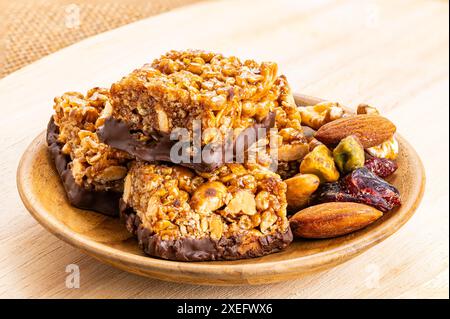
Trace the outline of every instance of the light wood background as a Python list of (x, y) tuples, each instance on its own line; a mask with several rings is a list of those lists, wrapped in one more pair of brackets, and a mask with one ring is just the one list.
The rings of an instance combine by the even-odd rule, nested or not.
[[(247, 1), (205, 2), (182, 8), (102, 34), (55, 53), (0, 80), (0, 147), (1, 151), (0, 170), (0, 297), (194, 298), (263, 298), (419, 298), (449, 298), (449, 170), (449, 113), (449, 7), (446, 1), (405, 0), (393, 1)], [(50, 115), (53, 97), (67, 90), (84, 90), (96, 85), (108, 85), (134, 68), (172, 48), (202, 48), (234, 55), (278, 62), (282, 72), (286, 74), (294, 90), (302, 93), (339, 101), (352, 107), (364, 101), (378, 107), (397, 124), (399, 132), (411, 142), (423, 159), (427, 175), (427, 185), (424, 199), (415, 216), (393, 236), (356, 258), (333, 269), (296, 280), (264, 286), (222, 287), (185, 285), (141, 278), (102, 264), (50, 235), (25, 210), (16, 191), (15, 176), (18, 161), (25, 148), (38, 133), (44, 129)], [(66, 288), (66, 267), (71, 264), (79, 265), (81, 273), (81, 287), (77, 289)]]

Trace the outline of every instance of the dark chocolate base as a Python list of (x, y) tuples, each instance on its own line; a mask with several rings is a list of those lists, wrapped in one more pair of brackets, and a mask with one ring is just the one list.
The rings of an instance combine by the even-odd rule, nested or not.
[[(100, 141), (110, 146), (128, 153), (140, 160), (151, 162), (160, 161), (171, 162), (170, 154), (171, 148), (179, 141), (170, 139), (170, 134), (155, 133), (150, 136), (153, 139), (149, 143), (139, 141), (131, 134), (131, 130), (128, 123), (119, 120), (109, 116), (105, 121), (103, 126), (98, 129), (97, 133), (99, 137)], [(242, 145), (245, 152), (248, 148), (246, 136), (254, 136), (256, 140), (265, 136), (260, 136), (258, 131), (260, 128), (269, 129), (275, 127), (275, 112), (270, 112), (269, 115), (260, 122), (249, 127), (239, 134), (235, 141), (228, 146), (224, 145), (209, 145), (209, 151), (201, 154), (203, 157), (199, 163), (192, 161), (185, 163), (182, 162), (177, 164), (202, 172), (211, 172), (225, 163), (224, 158), (226, 147), (233, 148), (232, 154), (235, 154), (236, 145)]]
[(75, 183), (72, 173), (68, 167), (71, 158), (61, 152), (62, 144), (58, 142), (59, 129), (55, 124), (52, 116), (48, 124), (46, 138), (49, 151), (62, 182), (69, 202), (74, 206), (82, 209), (91, 210), (110, 216), (117, 217), (119, 216), (119, 200), (122, 194), (117, 192), (109, 191), (96, 191), (86, 189)]
[(199, 261), (232, 260), (258, 257), (281, 251), (286, 248), (293, 240), (293, 236), (290, 228), (283, 234), (270, 235), (262, 237), (255, 237), (255, 240), (251, 242), (243, 242), (243, 239), (239, 237), (223, 238), (216, 240), (209, 238), (198, 239), (184, 238), (173, 240), (162, 240), (160, 236), (155, 234), (151, 234), (149, 230), (144, 227), (140, 219), (132, 208), (126, 206), (126, 205), (121, 199), (120, 204), (121, 215), (125, 220), (127, 229), (133, 234), (137, 236), (139, 245), (147, 255), (169, 260), (184, 261)]

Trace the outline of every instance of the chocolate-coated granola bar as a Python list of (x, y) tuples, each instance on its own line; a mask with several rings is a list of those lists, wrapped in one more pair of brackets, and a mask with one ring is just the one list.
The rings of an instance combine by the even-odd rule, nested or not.
[[(245, 129), (270, 128), (276, 127), (279, 132), (276, 147), (280, 149), (278, 156), (281, 161), (289, 161), (301, 159), (308, 150), (302, 131), (300, 115), (285, 77), (277, 75), (277, 64), (270, 62), (258, 63), (252, 60), (242, 61), (235, 57), (225, 57), (220, 54), (194, 50), (171, 51), (113, 84), (111, 88), (112, 116), (98, 132), (101, 140), (115, 147), (126, 151), (141, 160), (151, 161), (155, 160), (154, 152), (159, 154), (159, 160), (170, 160), (169, 134), (178, 128), (186, 128), (193, 138), (194, 120), (201, 125), (201, 145), (216, 145), (214, 154), (198, 163), (179, 163), (203, 171), (212, 171), (224, 163), (224, 144), (230, 129), (233, 131), (232, 138), (239, 136)], [(129, 136), (114, 134), (116, 127), (121, 127), (129, 132)], [(163, 144), (166, 150), (159, 145)]]
[(257, 165), (228, 164), (211, 173), (197, 173), (181, 166), (173, 166), (135, 162), (131, 167), (125, 181), (124, 192), (121, 204), (121, 211), (129, 231), (136, 235), (140, 246), (146, 254), (166, 259), (185, 261), (228, 260), (261, 256), (282, 250), (290, 244), (292, 236), (286, 216), (286, 186), (277, 174)]
[(123, 181), (127, 171), (127, 163), (130, 159), (129, 155), (122, 151), (116, 150), (105, 144), (100, 142), (96, 133), (96, 129), (104, 120), (111, 107), (109, 101), (109, 93), (107, 89), (94, 88), (85, 95), (75, 92), (68, 92), (59, 97), (55, 98), (54, 108), (55, 112), (50, 121), (47, 130), (47, 143), (58, 172), (63, 182), (69, 201), (76, 207), (95, 210), (108, 215), (118, 215), (118, 201), (123, 190)]

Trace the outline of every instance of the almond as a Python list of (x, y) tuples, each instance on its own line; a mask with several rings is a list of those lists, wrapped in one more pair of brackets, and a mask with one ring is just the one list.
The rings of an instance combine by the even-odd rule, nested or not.
[(321, 142), (329, 146), (333, 146), (339, 143), (344, 138), (351, 135), (357, 136), (364, 148), (369, 148), (380, 144), (392, 137), (396, 130), (395, 125), (387, 119), (378, 115), (363, 114), (339, 119), (323, 125), (315, 134), (315, 138)]
[(295, 237), (308, 238), (331, 238), (350, 233), (363, 228), (374, 222), (384, 214), (375, 208), (363, 204), (348, 202), (331, 202), (309, 207), (298, 212), (290, 218), (290, 222), (291, 228)]

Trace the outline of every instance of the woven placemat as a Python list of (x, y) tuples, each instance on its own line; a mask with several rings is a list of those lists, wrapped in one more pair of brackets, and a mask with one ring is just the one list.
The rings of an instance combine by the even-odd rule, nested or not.
[(0, 0), (0, 78), (42, 57), (85, 38), (123, 25), (185, 5), (200, 1), (198, 0), (127, 0), (123, 1), (101, 0), (36, 0), (20, 1)]

